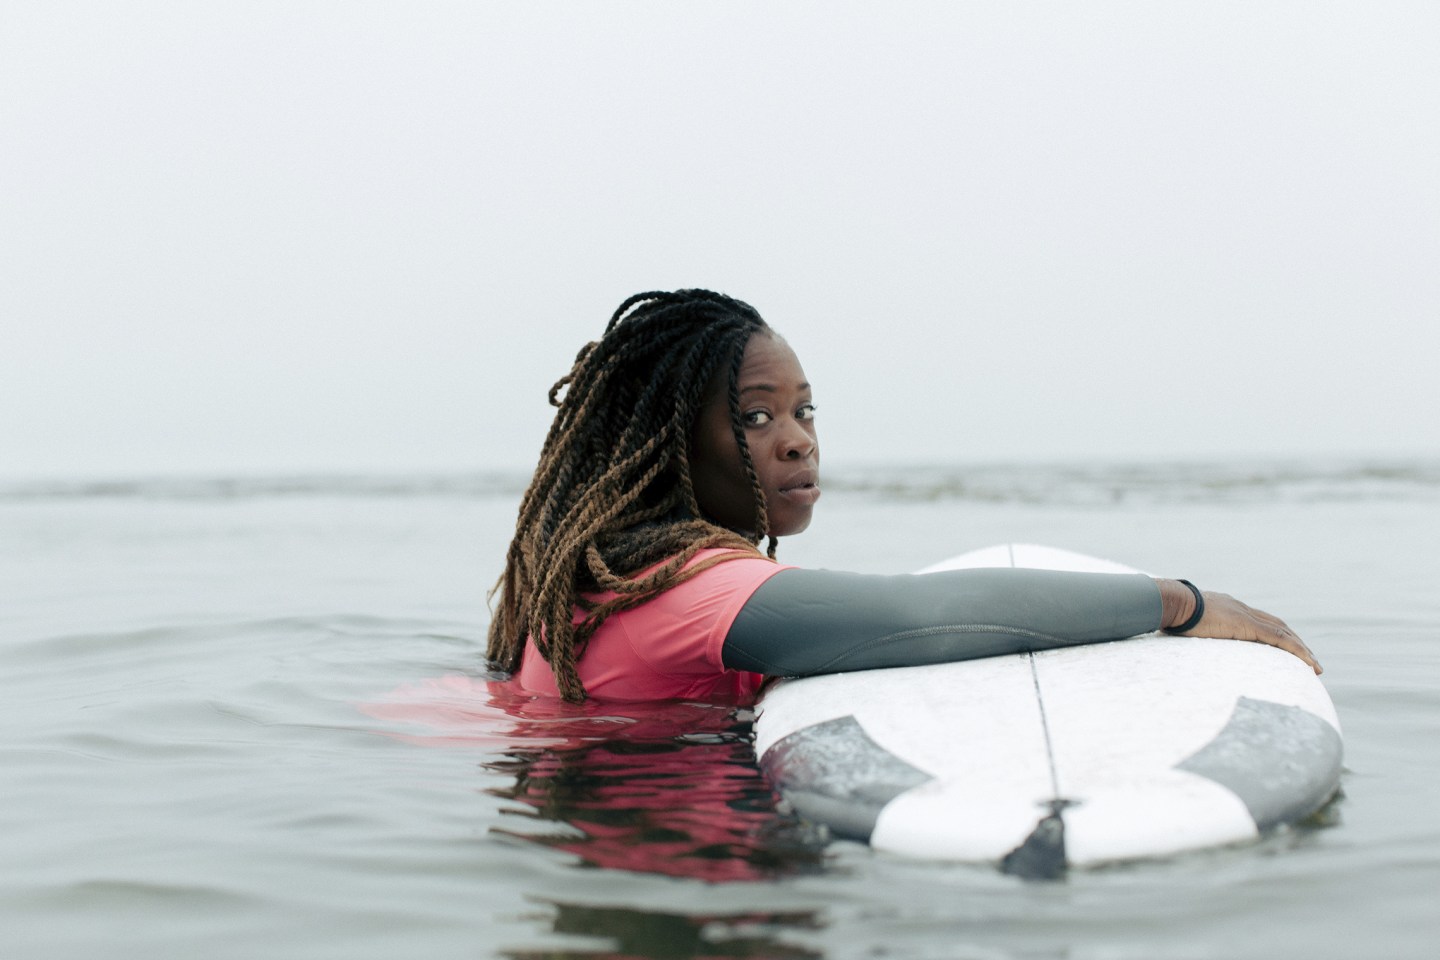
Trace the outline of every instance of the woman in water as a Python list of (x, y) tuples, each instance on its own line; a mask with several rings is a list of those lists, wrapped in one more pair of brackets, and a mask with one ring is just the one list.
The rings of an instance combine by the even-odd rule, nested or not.
[(1157, 630), (1266, 643), (1288, 651), (1320, 671), (1308, 648), (1281, 620), (1220, 593), (1202, 592), (1186, 581), (1018, 569), (966, 570), (926, 575), (873, 576), (797, 569), (776, 563), (777, 538), (805, 531), (820, 493), (818, 447), (811, 390), (795, 354), (750, 305), (712, 291), (639, 293), (620, 304), (599, 341), (587, 344), (548, 396), (558, 410), (519, 512), (489, 632), (487, 657), (529, 690), (580, 702), (588, 695), (624, 699), (752, 699), (765, 678), (948, 661), (1117, 639)]

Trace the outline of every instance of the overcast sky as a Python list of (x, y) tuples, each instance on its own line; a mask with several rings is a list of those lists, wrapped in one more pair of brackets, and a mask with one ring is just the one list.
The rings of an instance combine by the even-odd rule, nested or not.
[(532, 466), (550, 416), (545, 391), (631, 292), (702, 285), (749, 300), (793, 343), (815, 386), (827, 462), (1432, 455), (1440, 451), (1440, 7), (1436, 2), (1113, 4), (354, 2), (98, 3), (0, 1), (0, 476), (465, 469)]

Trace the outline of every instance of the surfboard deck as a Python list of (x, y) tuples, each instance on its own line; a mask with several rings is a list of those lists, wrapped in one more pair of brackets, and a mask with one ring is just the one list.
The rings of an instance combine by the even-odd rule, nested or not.
[[(757, 707), (756, 753), (769, 780), (802, 815), (881, 850), (926, 859), (990, 862), (1023, 877), (1056, 877), (1069, 868), (1148, 858), (1252, 840), (1269, 830), (1307, 817), (1332, 797), (1338, 786), (1343, 749), (1338, 717), (1325, 689), (1304, 662), (1278, 649), (1254, 643), (1152, 634), (1122, 641), (947, 664), (854, 672), (778, 682)], [(921, 571), (1006, 566), (1116, 573), (1138, 572), (1120, 564), (1049, 547), (1004, 544), (960, 555)]]

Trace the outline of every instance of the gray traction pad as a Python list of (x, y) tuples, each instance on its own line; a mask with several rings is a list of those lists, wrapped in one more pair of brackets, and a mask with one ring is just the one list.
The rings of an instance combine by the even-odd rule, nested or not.
[(777, 741), (759, 762), (765, 774), (789, 802), (805, 817), (826, 823), (836, 835), (868, 842), (880, 812), (894, 797), (934, 778), (874, 743), (852, 714), (803, 728)]
[(1316, 810), (1333, 794), (1338, 784), (1344, 748), (1339, 734), (1328, 722), (1304, 709), (1241, 696), (1225, 728), (1210, 742), (1176, 767), (1206, 777), (1235, 793), (1246, 806), (1260, 831), (1301, 818)]

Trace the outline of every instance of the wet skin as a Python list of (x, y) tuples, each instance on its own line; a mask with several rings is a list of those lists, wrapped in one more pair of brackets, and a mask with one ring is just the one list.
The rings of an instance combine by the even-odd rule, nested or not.
[[(772, 331), (753, 335), (745, 347), (738, 382), (744, 435), (765, 497), (770, 535), (783, 536), (800, 533), (808, 527), (819, 492), (818, 448), (810, 386), (793, 350)], [(752, 533), (756, 524), (753, 488), (746, 474), (731, 423), (725, 371), (721, 371), (710, 383), (696, 424), (691, 455), (691, 470), (696, 496), (702, 511), (718, 524), (743, 533)]]

